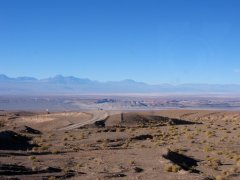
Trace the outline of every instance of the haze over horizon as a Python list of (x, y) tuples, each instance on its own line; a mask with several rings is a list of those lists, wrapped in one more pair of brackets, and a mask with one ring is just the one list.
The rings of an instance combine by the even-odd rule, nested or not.
[(54, 80), (61, 79), (63, 80), (70, 79), (78, 81), (78, 80), (83, 81), (89, 81), (99, 83), (112, 83), (110, 82), (117, 83), (125, 82), (132, 83), (141, 83), (147, 85), (169, 85), (175, 87), (173, 86), (186, 85), (211, 85), (238, 85), (236, 86), (240, 85), (240, 84), (236, 83), (232, 83), (228, 84), (227, 83), (223, 84), (217, 83), (178, 83), (180, 84), (174, 83), (159, 83), (157, 84), (140, 81), (136, 81), (135, 79), (129, 79), (111, 80), (101, 80), (91, 79), (87, 77), (80, 77), (69, 75), (55, 74), (57, 75), (42, 78), (38, 78), (33, 76), (29, 76), (25, 75), (21, 76), (14, 76), (16, 77), (5, 75), (7, 74), (0, 74), (0, 82), (4, 82), (6, 80), (13, 80), (12, 82), (16, 81), (14, 80), (19, 80), (20, 82), (29, 81), (37, 81)]
[(38, 0), (34, 1), (28, 0), (11, 0), (0, 2), (0, 21), (1, 25), (0, 32), (0, 74), (5, 74), (10, 77), (27, 76), (35, 77), (39, 79), (53, 77), (58, 74), (65, 76), (72, 76), (101, 81), (118, 81), (129, 79), (150, 84), (160, 84), (164, 83), (173, 84), (195, 83), (220, 84), (240, 84), (240, 25), (239, 21), (240, 17), (240, 1), (236, 0), (229, 1), (225, 0), (204, 0), (200, 1), (182, 0), (159, 1), (155, 0), (104, 0), (100, 1), (94, 0), (85, 1), (69, 0)]

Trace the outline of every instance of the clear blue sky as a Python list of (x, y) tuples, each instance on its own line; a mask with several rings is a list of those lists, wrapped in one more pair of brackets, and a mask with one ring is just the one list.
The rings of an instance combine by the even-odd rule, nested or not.
[(172, 83), (176, 84), (183, 83), (240, 83), (240, 0), (235, 0), (0, 0), (0, 72), (9, 76), (33, 76), (39, 78), (44, 78), (58, 74), (69, 75), (103, 81), (129, 79), (146, 82), (153, 84), (164, 83)]

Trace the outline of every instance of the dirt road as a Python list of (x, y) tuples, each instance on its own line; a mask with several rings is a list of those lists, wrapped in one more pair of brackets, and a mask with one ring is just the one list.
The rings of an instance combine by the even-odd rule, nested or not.
[(109, 115), (109, 113), (105, 111), (95, 111), (90, 113), (92, 113), (92, 115), (91, 119), (86, 120), (82, 122), (70, 125), (66, 127), (61, 128), (58, 130), (71, 130), (76, 129), (85, 125), (93, 123), (97, 121), (102, 120), (108, 117)]

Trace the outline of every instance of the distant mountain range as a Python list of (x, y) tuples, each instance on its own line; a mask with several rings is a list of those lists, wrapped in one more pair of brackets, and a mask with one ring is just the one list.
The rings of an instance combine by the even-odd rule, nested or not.
[(219, 93), (230, 94), (240, 94), (240, 85), (234, 84), (229, 85), (213, 84), (188, 84), (174, 85), (166, 84), (154, 85), (150, 85), (145, 83), (139, 82), (129, 79), (121, 81), (101, 82), (88, 79), (84, 79), (71, 76), (66, 77), (61, 75), (58, 75), (54, 77), (45, 79), (37, 79), (33, 77), (22, 77), (12, 78), (7, 76), (3, 74), (0, 74), (0, 95), (57, 95), (70, 94), (74, 95), (83, 94), (98, 94), (107, 93), (111, 94), (142, 93), (157, 93), (155, 94), (167, 93), (172, 94), (170, 93), (199, 94)]

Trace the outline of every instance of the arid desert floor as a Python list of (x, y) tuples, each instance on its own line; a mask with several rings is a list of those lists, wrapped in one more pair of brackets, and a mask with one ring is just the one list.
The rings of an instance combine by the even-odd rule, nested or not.
[(214, 179), (218, 180), (227, 179), (240, 179), (240, 112), (229, 111), (183, 110), (141, 111), (134, 111), (128, 112), (95, 110), (97, 111), (77, 112), (62, 112), (50, 113), (22, 112), (0, 111), (0, 179), (96, 179), (134, 179), (138, 180), (155, 179), (176, 179), (183, 180), (188, 179), (203, 180)]

